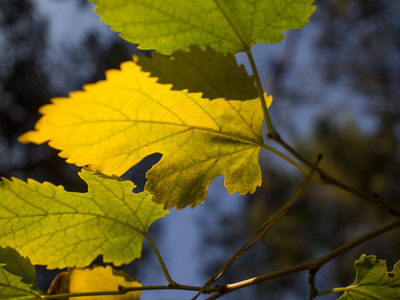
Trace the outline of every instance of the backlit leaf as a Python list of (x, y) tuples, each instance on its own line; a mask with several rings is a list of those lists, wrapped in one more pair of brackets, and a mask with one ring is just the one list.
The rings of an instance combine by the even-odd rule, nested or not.
[[(70, 280), (69, 291), (71, 293), (90, 292), (113, 291), (118, 291), (118, 286), (120, 285), (126, 287), (140, 287), (141, 285), (135, 278), (122, 271), (118, 271), (110, 266), (104, 267), (100, 266), (82, 269), (74, 268), (69, 271)], [(140, 299), (141, 293), (139, 290), (134, 292), (129, 292), (122, 295), (98, 296), (90, 296), (90, 300), (135, 300)], [(89, 299), (87, 297), (75, 297), (71, 299), (84, 300)]]
[(15, 178), (11, 181), (4, 179), (0, 184), (0, 245), (8, 245), (18, 250), (21, 254), (29, 257), (33, 263), (46, 265), (50, 268), (60, 268), (75, 266), (83, 267), (88, 265), (98, 256), (102, 254), (105, 262), (112, 262), (116, 265), (130, 262), (134, 259), (140, 257), (142, 241), (149, 227), (153, 222), (167, 213), (161, 206), (154, 203), (151, 199), (152, 195), (146, 192), (135, 194), (131, 192), (134, 187), (132, 182), (83, 170), (79, 175), (88, 185), (88, 193), (66, 192), (62, 186), (55, 186), (47, 182), (41, 183), (29, 179), (27, 183)]
[(15, 250), (9, 247), (5, 248), (0, 248), (0, 299), (38, 299), (42, 293), (36, 286), (34, 281), (35, 279), (35, 269), (28, 258), (23, 257)]
[(214, 99), (219, 98), (224, 98), (230, 100), (244, 100), (256, 98), (258, 95), (253, 76), (248, 75), (243, 65), (238, 66), (235, 57), (231, 54), (226, 55), (218, 53), (208, 46), (203, 52), (199, 47), (191, 46), (190, 53), (179, 51), (172, 53), (173, 59), (166, 56), (154, 53), (152, 58), (141, 55), (137, 56), (137, 64), (141, 66), (143, 71), (150, 72), (152, 77), (157, 77), (159, 83), (167, 84), (171, 82), (173, 90), (179, 90), (188, 89), (189, 92), (202, 92), (204, 98)]
[(205, 199), (209, 185), (213, 179), (220, 175), (225, 175), (225, 185), (231, 194), (237, 191), (241, 194), (254, 191), (261, 183), (261, 173), (258, 161), (258, 154), (263, 141), (261, 134), (263, 115), (259, 100), (237, 101), (213, 100), (203, 99), (200, 94), (189, 94), (184, 91), (170, 91), (171, 86), (156, 83), (157, 79), (144, 72), (133, 62), (126, 62), (121, 65), (121, 70), (111, 70), (107, 72), (107, 80), (85, 86), (85, 91), (71, 93), (69, 98), (57, 98), (52, 100), (53, 104), (43, 106), (39, 111), (44, 115), (35, 126), (36, 130), (27, 133), (20, 137), (21, 142), (43, 143), (48, 141), (51, 147), (62, 150), (59, 155), (79, 166), (89, 165), (91, 169), (100, 171), (109, 175), (121, 175), (148, 155), (158, 152), (163, 154), (162, 158), (147, 174), (148, 181), (145, 188), (148, 192), (154, 192), (155, 202), (163, 203), (166, 208), (176, 206), (182, 208), (188, 205), (194, 207)]
[(392, 272), (387, 271), (386, 261), (382, 260), (378, 260), (375, 256), (370, 256), (362, 255), (359, 260), (355, 262), (356, 278), (353, 284), (347, 287), (345, 293), (338, 299), (343, 300), (353, 300), (376, 299), (395, 300), (399, 299), (400, 293), (400, 261), (396, 263)]
[(101, 16), (101, 20), (107, 24), (111, 25), (113, 30), (121, 32), (121, 37), (133, 43), (139, 43), (139, 49), (154, 49), (164, 54), (170, 54), (177, 50), (188, 50), (190, 45), (204, 46), (209, 45), (219, 52), (237, 53), (246, 49), (257, 43), (278, 43), (284, 38), (283, 31), (291, 29), (299, 29), (308, 23), (308, 18), (316, 8), (311, 5), (315, 0), (240, 0), (236, 1), (232, 0), (90, 0), (97, 5), (96, 12)]

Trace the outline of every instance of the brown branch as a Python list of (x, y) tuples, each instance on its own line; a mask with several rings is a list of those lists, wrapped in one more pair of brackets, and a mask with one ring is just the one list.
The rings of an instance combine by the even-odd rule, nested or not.
[[(367, 233), (355, 239), (316, 259), (293, 266), (267, 274), (248, 279), (235, 283), (229, 284), (219, 287), (220, 289), (219, 293), (222, 295), (233, 291), (239, 289), (263, 282), (265, 281), (301, 271), (308, 270), (315, 275), (322, 266), (339, 256), (364, 243), (380, 235), (400, 226), (400, 218), (397, 219)], [(215, 294), (213, 300), (218, 298)], [(314, 285), (313, 292), (316, 291), (315, 287)]]

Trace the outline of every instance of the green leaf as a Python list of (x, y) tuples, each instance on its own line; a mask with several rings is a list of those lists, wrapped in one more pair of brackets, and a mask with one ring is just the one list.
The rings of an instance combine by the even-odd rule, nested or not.
[(152, 195), (145, 192), (137, 194), (132, 193), (133, 183), (117, 177), (111, 177), (82, 170), (80, 177), (87, 182), (89, 188), (87, 193), (66, 192), (62, 186), (55, 186), (47, 182), (41, 183), (29, 179), (27, 183), (15, 178), (11, 181), (4, 179), (0, 184), (0, 245), (9, 245), (30, 258), (34, 264), (44, 264), (51, 268), (60, 268), (76, 266), (81, 267), (87, 266), (99, 255), (103, 255), (104, 262), (112, 262), (116, 265), (127, 263), (140, 256), (142, 241), (149, 227), (153, 222), (167, 213), (162, 207), (151, 201)]
[(158, 82), (164, 84), (172, 84), (172, 90), (179, 90), (188, 89), (188, 92), (202, 92), (204, 98), (214, 99), (219, 98), (224, 98), (230, 100), (245, 100), (257, 98), (258, 94), (255, 85), (253, 76), (248, 75), (243, 65), (238, 66), (235, 57), (231, 54), (225, 55), (217, 52), (209, 47), (203, 50), (195, 46), (190, 46), (190, 53), (182, 51), (177, 51), (172, 54), (173, 60), (166, 56), (154, 53), (152, 58), (141, 55), (137, 56), (137, 64), (141, 66), (143, 71), (150, 72), (150, 76), (158, 78)]
[[(123, 271), (114, 269), (110, 266), (103, 267), (101, 266), (96, 266), (94, 267), (82, 269), (78, 268), (74, 268), (69, 271), (70, 280), (69, 289), (69, 293), (93, 292), (110, 291), (118, 291), (118, 285), (131, 288), (134, 287), (140, 287), (141, 285), (136, 278)], [(141, 291), (134, 291), (136, 292), (131, 292), (121, 295), (99, 296), (90, 296), (90, 300), (135, 300), (140, 299)], [(71, 299), (82, 300), (87, 300), (89, 297), (75, 297)]]
[(345, 288), (344, 294), (338, 299), (343, 300), (353, 299), (352, 300), (372, 299), (381, 300), (379, 299), (392, 300), (398, 300), (400, 293), (400, 261), (396, 263), (392, 272), (387, 271), (386, 261), (382, 260), (377, 260), (375, 256), (370, 256), (362, 255), (359, 260), (355, 262), (356, 278), (353, 284)]
[(37, 299), (42, 292), (37, 288), (34, 281), (35, 279), (35, 269), (28, 258), (22, 257), (16, 250), (9, 247), (5, 248), (0, 247), (0, 291), (1, 299)]
[(139, 43), (139, 49), (155, 49), (161, 53), (168, 55), (177, 50), (188, 51), (191, 44), (203, 47), (208, 45), (223, 53), (235, 53), (246, 50), (257, 43), (275, 43), (280, 42), (284, 39), (283, 31), (291, 29), (299, 29), (308, 23), (308, 18), (316, 8), (311, 5), (315, 0), (249, 0), (243, 1), (223, 0), (90, 0), (97, 5), (96, 12), (101, 16), (101, 20), (107, 24), (111, 25), (113, 30), (121, 32), (121, 37), (132, 43)]
[(49, 146), (62, 150), (60, 156), (79, 166), (89, 165), (91, 169), (107, 174), (121, 175), (148, 155), (158, 152), (163, 154), (162, 158), (147, 174), (148, 181), (145, 187), (147, 191), (154, 193), (154, 200), (168, 208), (175, 206), (182, 208), (188, 205), (194, 207), (205, 200), (209, 184), (219, 175), (225, 175), (225, 185), (231, 194), (237, 191), (241, 194), (254, 191), (261, 183), (261, 174), (258, 158), (260, 148), (263, 144), (261, 129), (263, 114), (259, 99), (244, 101), (227, 101), (223, 99), (210, 100), (201, 98), (201, 94), (189, 94), (184, 91), (171, 91), (170, 86), (156, 83), (156, 79), (150, 77), (132, 61), (121, 64), (121, 70), (111, 70), (106, 73), (107, 80), (85, 86), (85, 91), (71, 93), (69, 98), (57, 98), (52, 100), (53, 104), (44, 106), (40, 110), (43, 116), (35, 126), (36, 130), (28, 132), (18, 139), (23, 142), (43, 143), (50, 140)]
[(5, 270), (13, 274), (21, 277), (21, 281), (28, 284), (35, 284), (36, 271), (34, 267), (31, 263), (29, 257), (23, 257), (14, 249), (7, 246), (6, 248), (0, 247), (0, 264), (5, 264), (3, 267)]

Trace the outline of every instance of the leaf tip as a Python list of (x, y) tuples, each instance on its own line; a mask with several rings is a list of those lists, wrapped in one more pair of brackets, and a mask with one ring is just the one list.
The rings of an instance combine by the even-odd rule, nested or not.
[(273, 101), (273, 99), (272, 95), (270, 95), (268, 96), (266, 92), (264, 92), (264, 96), (266, 103), (268, 109), (271, 105)]

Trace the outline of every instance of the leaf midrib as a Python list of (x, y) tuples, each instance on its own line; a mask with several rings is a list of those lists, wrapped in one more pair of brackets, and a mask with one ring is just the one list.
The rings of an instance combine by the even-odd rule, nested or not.
[[(103, 215), (93, 214), (95, 213), (73, 212), (61, 212), (59, 213), (47, 213), (41, 214), (23, 215), (19, 215), (15, 217), (0, 217), (0, 220), (5, 220), (23, 218), (32, 218), (39, 217), (44, 218), (52, 216), (56, 216), (73, 215), (89, 216), (100, 219), (103, 219), (110, 222), (119, 224), (123, 226), (124, 227), (131, 229), (131, 230), (140, 234), (144, 237), (147, 235), (147, 232), (141, 230), (136, 228), (129, 224), (117, 219)], [(93, 220), (94, 219), (90, 219), (88, 220), (84, 220), (85, 222)], [(70, 228), (70, 227), (66, 228), (64, 229), (66, 230)], [(31, 226), (35, 226), (33, 225), (29, 225), (29, 227)], [(53, 233), (48, 233), (50, 234), (54, 234), (55, 232)], [(0, 237), (3, 236), (5, 235), (0, 235)], [(36, 222), (32, 223), (30, 224), (36, 224), (34, 223)], [(12, 232), (8, 233), (7, 234), (7, 235), (11, 233)], [(43, 236), (39, 236), (41, 237), (45, 236), (44, 234)], [(43, 219), (38, 220), (39, 221)], [(103, 237), (106, 238), (108, 237)]]
[[(228, 137), (252, 144), (262, 147), (264, 144), (262, 140), (260, 140), (226, 132), (214, 130), (208, 127), (195, 126), (191, 125), (173, 123), (169, 122), (154, 121), (144, 120), (117, 120), (96, 120), (86, 121), (82, 124), (83, 123), (71, 123), (66, 126), (60, 128), (65, 128), (73, 126), (81, 126), (86, 124), (99, 123), (125, 123), (123, 122), (130, 123), (146, 123), (153, 124), (166, 125), (180, 127), (184, 127), (190, 130), (198, 130), (212, 133), (217, 135), (221, 135), (227, 137)], [(120, 132), (107, 136), (102, 139), (107, 139), (111, 137), (120, 133)], [(95, 143), (90, 143), (88, 144), (80, 144), (80, 146), (92, 145)], [(120, 131), (122, 132), (126, 130), (126, 128)], [(54, 140), (53, 138), (49, 140)], [(101, 139), (97, 141), (101, 141)]]
[[(114, 223), (118, 223), (123, 226), (131, 229), (145, 236), (146, 232), (136, 228), (132, 226), (128, 223), (125, 223), (117, 219), (112, 218), (105, 215), (92, 214), (80, 212), (66, 203), (60, 200), (55, 197), (52, 199), (61, 205), (69, 208), (74, 210), (73, 212), (53, 213), (49, 213), (39, 206), (35, 205), (24, 198), (17, 193), (15, 193), (13, 189), (9, 188), (9, 192), (16, 196), (24, 202), (35, 207), (43, 212), (43, 214), (32, 215), (22, 216), (17, 213), (13, 211), (9, 211), (16, 215), (12, 217), (0, 217), (0, 219), (11, 219), (25, 217), (44, 217), (54, 215), (72, 214), (81, 215), (86, 215), (105, 219)], [(79, 195), (81, 193), (72, 193), (78, 195), (78, 196), (87, 198), (92, 201), (100, 210), (104, 212), (101, 205), (95, 201), (95, 197), (87, 197), (88, 192), (81, 195)], [(139, 224), (145, 229), (146, 225), (142, 221), (132, 209), (132, 208), (123, 201), (122, 201), (130, 210), (132, 214), (136, 219)], [(49, 198), (36, 190), (30, 188), (29, 184), (25, 184), (24, 187), (47, 198)], [(104, 188), (105, 186), (109, 191), (108, 187), (100, 182)], [(67, 190), (63, 192), (68, 193)], [(142, 200), (140, 203), (144, 202)], [(0, 205), (3, 207), (5, 205)]]

